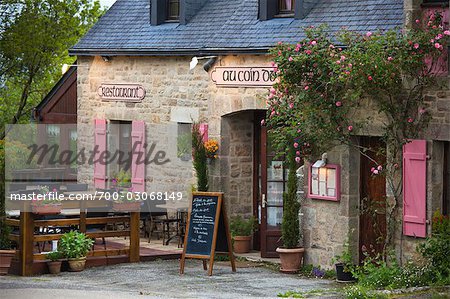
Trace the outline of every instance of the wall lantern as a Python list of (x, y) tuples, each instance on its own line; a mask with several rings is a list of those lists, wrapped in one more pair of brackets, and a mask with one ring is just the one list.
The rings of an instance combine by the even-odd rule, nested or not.
[(319, 199), (333, 201), (340, 201), (340, 166), (333, 164), (327, 164), (327, 155), (326, 153), (322, 155), (322, 159), (317, 161), (309, 167), (308, 184), (308, 193), (307, 197), (313, 199)]

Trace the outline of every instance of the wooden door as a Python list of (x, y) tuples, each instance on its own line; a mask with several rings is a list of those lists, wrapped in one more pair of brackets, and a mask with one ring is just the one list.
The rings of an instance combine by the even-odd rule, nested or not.
[(375, 175), (371, 172), (372, 167), (377, 168), (375, 161), (380, 165), (385, 166), (385, 159), (379, 151), (385, 151), (385, 145), (381, 139), (377, 137), (362, 137), (360, 145), (368, 149), (365, 154), (361, 154), (360, 183), (360, 222), (359, 245), (359, 253), (360, 261), (364, 260), (363, 247), (372, 255), (383, 252), (383, 247), (386, 236), (386, 182), (385, 177), (382, 173)]
[(260, 161), (258, 179), (260, 187), (259, 198), (260, 223), (261, 253), (261, 257), (277, 257), (276, 248), (282, 245), (281, 240), (281, 225), (283, 209), (283, 193), (286, 187), (287, 171), (285, 168), (285, 163), (280, 159), (275, 158), (275, 154), (270, 145), (270, 136), (268, 136), (266, 127), (262, 127), (260, 138)]

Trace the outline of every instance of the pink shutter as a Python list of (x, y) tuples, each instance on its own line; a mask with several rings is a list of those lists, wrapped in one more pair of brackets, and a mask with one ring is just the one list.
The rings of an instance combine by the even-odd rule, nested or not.
[(144, 146), (145, 142), (145, 123), (142, 121), (132, 121), (132, 130), (131, 134), (132, 138), (132, 150), (133, 148), (132, 157), (132, 179), (131, 179), (133, 191), (136, 192), (145, 192), (145, 150)]
[(204, 123), (202, 123), (201, 125), (200, 123), (199, 130), (200, 132), (203, 137), (203, 142), (206, 142), (208, 139), (208, 124)]
[(106, 150), (106, 120), (100, 119), (95, 119), (94, 138), (94, 147), (98, 148), (95, 152), (94, 163), (94, 188), (106, 189), (106, 180), (107, 182), (106, 173), (106, 163), (103, 161), (99, 161), (100, 157), (104, 157), (103, 154)]
[(426, 236), (426, 140), (414, 140), (404, 145), (403, 150), (403, 234), (409, 236), (422, 237)]

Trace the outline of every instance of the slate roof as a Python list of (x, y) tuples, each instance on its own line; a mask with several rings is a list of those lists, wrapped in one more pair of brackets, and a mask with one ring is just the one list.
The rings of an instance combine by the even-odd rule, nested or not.
[(325, 23), (330, 25), (330, 31), (336, 31), (345, 26), (349, 29), (361, 32), (391, 29), (395, 27), (401, 27), (403, 23), (403, 0), (319, 0), (317, 4), (303, 20), (297, 20), (290, 18), (276, 18), (266, 21), (258, 21), (258, 0), (209, 0), (191, 20), (185, 26), (178, 23), (166, 23), (155, 26), (150, 25), (150, 0), (118, 0), (109, 10), (78, 43), (69, 51), (72, 55), (169, 55), (222, 53), (263, 52), (279, 41), (295, 43), (304, 36), (303, 27)]

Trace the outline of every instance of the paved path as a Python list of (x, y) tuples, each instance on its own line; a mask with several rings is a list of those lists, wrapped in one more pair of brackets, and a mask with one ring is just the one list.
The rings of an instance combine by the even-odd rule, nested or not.
[(8, 276), (0, 277), (0, 294), (1, 299), (18, 298), (51, 299), (62, 298), (66, 299), (79, 298), (88, 299), (121, 298), (125, 299), (132, 298), (276, 298), (278, 293), (292, 290), (306, 292), (321, 289), (331, 289), (336, 287), (335, 283), (327, 280), (313, 279), (302, 279), (295, 275), (286, 275), (264, 267), (257, 267), (251, 263), (237, 269), (237, 273), (232, 273), (230, 267), (224, 262), (215, 265), (214, 274), (211, 278), (204, 272), (201, 262), (196, 260), (186, 260), (185, 275), (179, 276), (179, 261), (172, 260), (110, 266), (93, 268), (77, 273), (64, 272), (57, 276), (45, 275), (34, 277), (24, 277)]

